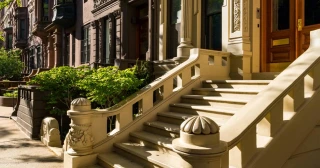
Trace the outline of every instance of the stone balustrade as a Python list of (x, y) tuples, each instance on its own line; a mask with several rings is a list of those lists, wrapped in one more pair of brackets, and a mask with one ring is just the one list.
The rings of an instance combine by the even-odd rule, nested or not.
[[(263, 167), (260, 165), (265, 165), (265, 167), (276, 167), (285, 164), (280, 162), (284, 162), (301, 142), (308, 133), (307, 128), (312, 128), (311, 124), (315, 125), (318, 121), (317, 116), (317, 105), (320, 100), (320, 92), (319, 88), (320, 84), (320, 53), (320, 29), (310, 33), (311, 42), (309, 49), (299, 57), (275, 79), (270, 83), (266, 89), (262, 91), (251, 101), (237, 112), (226, 124), (222, 126), (220, 132), (221, 136), (221, 140), (228, 143), (230, 162), (225, 164), (236, 167)], [(268, 147), (269, 151), (261, 152), (261, 149), (266, 147), (266, 145), (272, 145), (272, 147)], [(277, 133), (285, 130), (289, 132), (278, 137)], [(285, 154), (277, 152), (280, 146)], [(259, 157), (255, 157), (258, 151), (259, 151)], [(273, 138), (277, 138), (277, 141), (273, 141)]]
[[(191, 52), (190, 58), (153, 82), (125, 100), (115, 106), (108, 109), (92, 109), (88, 106), (87, 110), (83, 110), (81, 105), (81, 110), (76, 110), (72, 109), (67, 112), (72, 121), (68, 139), (69, 145), (68, 151), (69, 155), (78, 156), (88, 152), (82, 152), (82, 149), (76, 148), (76, 146), (72, 147), (72, 137), (79, 137), (75, 139), (79, 144), (83, 135), (80, 136), (80, 132), (85, 133), (91, 137), (92, 137), (92, 150), (96, 153), (103, 151), (111, 150), (113, 143), (110, 141), (115, 141), (116, 139), (125, 137), (130, 129), (139, 129), (139, 124), (134, 124), (134, 123), (148, 120), (155, 117), (158, 111), (168, 107), (168, 103), (179, 100), (183, 90), (187, 91), (196, 85), (200, 87), (202, 80), (215, 79), (228, 79), (230, 66), (230, 53), (218, 51), (199, 49), (192, 49)], [(92, 131), (86, 133), (84, 129), (100, 130), (98, 131)], [(72, 108), (78, 107), (78, 105), (74, 104), (73, 103)], [(86, 123), (80, 123), (85, 120), (86, 120)], [(80, 100), (78, 99), (73, 101), (76, 102)]]

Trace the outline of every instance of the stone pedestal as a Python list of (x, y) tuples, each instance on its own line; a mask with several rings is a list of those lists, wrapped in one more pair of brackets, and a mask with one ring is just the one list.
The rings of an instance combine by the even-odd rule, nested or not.
[(187, 163), (183, 163), (183, 167), (188, 168), (193, 168), (197, 167), (206, 168), (221, 168), (223, 164), (222, 161), (223, 156), (227, 154), (227, 143), (220, 141), (219, 128), (217, 124), (209, 118), (201, 116), (196, 116), (188, 119), (181, 124), (180, 138), (175, 139), (173, 142), (173, 150), (179, 154)]
[(64, 166), (70, 168), (80, 167), (79, 166), (83, 167), (95, 164), (97, 155), (93, 153), (93, 140), (91, 128), (91, 122), (92, 124), (91, 117), (92, 113), (91, 106), (91, 102), (84, 98), (77, 98), (71, 102), (71, 109), (67, 113), (71, 120), (70, 129), (67, 135), (65, 140), (65, 144), (64, 148), (66, 151), (64, 155)]
[(92, 115), (91, 106), (91, 102), (88, 100), (84, 98), (78, 98), (74, 100), (73, 100), (71, 104), (71, 110), (68, 111), (68, 115), (71, 119), (71, 123), (70, 125), (71, 127), (66, 137), (67, 153), (70, 155), (77, 156), (81, 156), (91, 154), (93, 153), (92, 147), (93, 143), (93, 141), (91, 129), (91, 113)]

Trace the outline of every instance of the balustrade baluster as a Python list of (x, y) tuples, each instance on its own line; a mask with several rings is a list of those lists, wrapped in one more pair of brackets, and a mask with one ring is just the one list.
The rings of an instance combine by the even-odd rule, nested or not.
[(229, 157), (230, 157), (229, 161), (231, 166), (238, 167), (245, 167), (246, 165), (252, 158), (255, 154), (257, 150), (257, 145), (256, 126), (254, 126), (247, 131), (238, 144), (229, 151)]
[(260, 135), (272, 137), (274, 136), (281, 126), (283, 122), (283, 101), (278, 101), (270, 111), (265, 117), (263, 120), (258, 123), (257, 128), (257, 133)]
[(297, 110), (303, 103), (305, 99), (304, 94), (304, 79), (299, 80), (301, 81), (296, 82), (296, 84), (288, 94), (288, 95), (285, 96), (284, 101), (284, 111), (293, 112), (297, 111)]

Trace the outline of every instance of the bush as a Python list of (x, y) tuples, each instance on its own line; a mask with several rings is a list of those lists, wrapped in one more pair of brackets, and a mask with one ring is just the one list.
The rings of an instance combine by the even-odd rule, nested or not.
[(21, 50), (13, 50), (7, 51), (3, 48), (1, 48), (0, 51), (0, 80), (7, 79), (11, 79), (15, 80), (20, 79), (22, 70), (23, 70), (24, 66), (20, 59)]
[(143, 82), (143, 80), (138, 78), (135, 74), (136, 67), (130, 68), (123, 70), (119, 70), (118, 67), (112, 66), (108, 66), (110, 67), (100, 68), (96, 70), (93, 70), (92, 74), (87, 76), (79, 82), (80, 88), (86, 91), (88, 99), (98, 103), (104, 108), (110, 107), (124, 99), (138, 90)]
[(13, 92), (7, 92), (3, 94), (3, 96), (8, 97), (17, 98), (18, 94), (18, 90), (14, 90)]
[(70, 109), (70, 104), (73, 99), (83, 96), (86, 97), (94, 103), (98, 104), (99, 107), (104, 108), (110, 107), (123, 100), (150, 82), (150, 77), (147, 63), (142, 63), (138, 66), (135, 66), (124, 70), (120, 70), (115, 66), (104, 67), (92, 70), (87, 66), (81, 66), (77, 68), (67, 67), (59, 67), (51, 69), (52, 70), (42, 72), (33, 78), (28, 84), (34, 84), (39, 85), (41, 90), (48, 92), (47, 101), (47, 106), (51, 114), (65, 114), (68, 109)]
[(71, 67), (63, 66), (61, 67), (54, 68), (48, 71), (41, 72), (31, 80), (28, 84), (35, 84), (40, 86), (40, 90), (48, 92), (47, 101), (47, 107), (50, 111), (51, 114), (65, 114), (68, 109), (70, 109), (70, 104), (72, 100), (81, 96), (81, 91), (78, 86), (79, 80), (86, 75), (85, 70), (78, 70)]

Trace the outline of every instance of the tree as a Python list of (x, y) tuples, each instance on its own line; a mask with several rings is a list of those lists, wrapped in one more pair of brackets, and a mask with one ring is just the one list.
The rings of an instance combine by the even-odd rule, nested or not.
[[(0, 10), (1, 10), (6, 7), (10, 5), (14, 0), (1, 0), (0, 3)], [(16, 0), (17, 5), (20, 7), (21, 5), (21, 0)]]
[(20, 58), (21, 50), (11, 50), (7, 51), (3, 48), (1, 48), (0, 51), (0, 80), (7, 79), (19, 79), (22, 71), (24, 67), (24, 65), (21, 61)]

